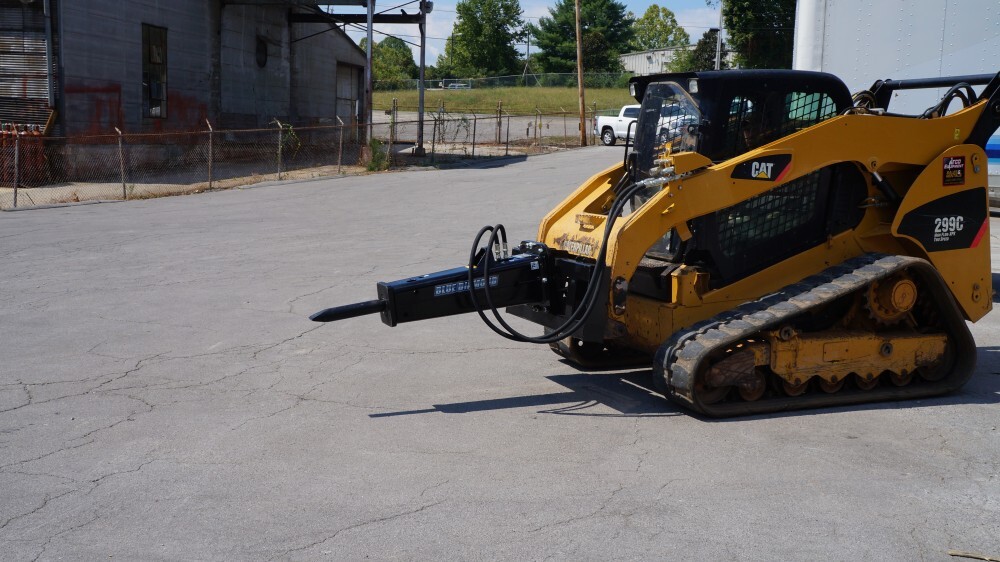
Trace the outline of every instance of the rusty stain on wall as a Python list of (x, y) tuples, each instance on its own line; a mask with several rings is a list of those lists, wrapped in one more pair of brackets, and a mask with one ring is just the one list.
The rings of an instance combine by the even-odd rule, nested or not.
[(85, 108), (86, 118), (86, 125), (81, 133), (95, 135), (113, 133), (115, 127), (120, 127), (124, 120), (122, 102), (122, 85), (112, 83), (102, 86), (94, 86), (79, 84), (66, 84), (65, 91), (67, 108)]

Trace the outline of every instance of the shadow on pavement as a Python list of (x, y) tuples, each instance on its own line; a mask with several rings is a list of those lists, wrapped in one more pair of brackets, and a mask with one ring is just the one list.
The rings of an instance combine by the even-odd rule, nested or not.
[[(495, 399), (434, 405), (426, 409), (370, 414), (371, 418), (377, 418), (438, 412), (452, 414), (530, 407), (550, 407), (538, 411), (542, 413), (562, 415), (578, 415), (604, 417), (660, 417), (682, 415), (682, 411), (651, 390), (650, 370), (641, 370), (622, 373), (582, 374), (555, 375), (546, 378), (569, 389), (565, 392), (519, 396)], [(608, 412), (594, 409), (599, 404), (616, 411)]]
[(449, 170), (457, 168), (470, 168), (478, 170), (487, 170), (495, 168), (501, 168), (527, 160), (528, 156), (524, 154), (512, 154), (508, 156), (494, 156), (490, 155), (480, 156), (469, 156), (446, 154), (435, 156), (433, 160), (428, 156), (423, 158), (413, 157), (400, 157), (396, 164), (404, 167), (411, 166), (428, 167)]
[[(683, 409), (667, 401), (652, 388), (651, 373), (648, 369), (613, 373), (581, 373), (549, 376), (548, 379), (565, 387), (568, 391), (484, 400), (433, 405), (425, 409), (370, 414), (371, 419), (429, 413), (461, 414), (466, 413), (530, 407), (542, 407), (539, 413), (601, 417), (666, 417), (684, 415), (706, 422), (735, 422), (751, 420), (805, 416), (819, 414), (971, 404), (1000, 404), (1000, 346), (979, 347), (977, 369), (969, 381), (960, 389), (952, 394), (915, 400), (887, 401), (726, 418), (709, 418)], [(597, 405), (612, 409), (615, 413), (603, 411)]]

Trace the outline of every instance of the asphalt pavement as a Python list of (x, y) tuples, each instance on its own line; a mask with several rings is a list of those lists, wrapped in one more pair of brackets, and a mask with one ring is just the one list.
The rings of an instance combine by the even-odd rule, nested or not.
[(583, 180), (621, 157), (621, 148), (594, 147), (459, 169), (421, 170), (296, 182), (180, 197), (0, 213), (0, 557), (4, 560), (347, 560), (370, 559), (948, 560), (951, 549), (1000, 557), (1000, 319), (996, 311), (972, 327), (980, 349), (977, 371), (960, 393), (934, 399), (715, 421), (688, 415), (649, 390), (649, 369), (582, 373), (562, 362), (547, 347), (512, 343), (493, 334), (472, 314), (386, 328), (374, 315), (320, 326), (307, 317), (324, 307), (375, 298), (375, 283), (462, 265), (479, 226), (502, 222), (513, 239), (534, 239), (539, 218)]

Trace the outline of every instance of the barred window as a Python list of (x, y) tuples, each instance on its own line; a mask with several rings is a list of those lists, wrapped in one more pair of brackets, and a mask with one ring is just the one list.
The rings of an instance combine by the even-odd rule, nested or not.
[(743, 96), (738, 95), (731, 100), (729, 114), (725, 126), (724, 146), (723, 150), (726, 157), (737, 155), (756, 147), (751, 145), (751, 128), (758, 119), (753, 100)]
[(757, 247), (764, 244), (781, 244), (787, 233), (801, 226), (817, 221), (816, 214), (820, 181), (820, 172), (815, 172), (716, 213), (719, 245), (722, 252), (726, 257), (734, 257), (742, 254), (749, 248)]
[(783, 134), (788, 134), (813, 125), (828, 118), (836, 116), (837, 112), (836, 104), (827, 94), (819, 93), (790, 92), (786, 95), (784, 104), (786, 117)]
[(165, 118), (167, 107), (167, 28), (142, 23), (142, 58), (143, 62), (142, 73), (142, 109), (144, 117), (155, 118)]
[(864, 215), (864, 210), (857, 205), (868, 195), (868, 182), (855, 163), (841, 162), (812, 172), (731, 206), (692, 220), (688, 227), (695, 233), (696, 243), (685, 256), (685, 262), (704, 264), (711, 273), (710, 284), (714, 287), (723, 286), (820, 244), (830, 236), (855, 227)]

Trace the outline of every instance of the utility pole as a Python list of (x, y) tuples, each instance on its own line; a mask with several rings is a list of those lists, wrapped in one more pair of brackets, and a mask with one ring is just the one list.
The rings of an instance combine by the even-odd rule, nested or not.
[(365, 74), (365, 120), (368, 130), (372, 130), (373, 108), (372, 110), (373, 96), (373, 79), (372, 66), (374, 45), (373, 42), (373, 30), (374, 8), (375, 0), (367, 0), (367, 33), (366, 37), (367, 41), (367, 46)]
[(715, 70), (721, 70), (721, 57), (722, 39), (723, 17), (724, 0), (721, 0), (720, 4), (719, 27), (717, 31), (717, 45), (715, 61)]
[(582, 39), (580, 17), (580, 0), (575, 0), (575, 16), (576, 36), (577, 58), (577, 66), (580, 122), (579, 127), (581, 146), (587, 146), (587, 134), (585, 114), (585, 107), (583, 77), (582, 54)]
[(524, 85), (527, 86), (527, 78), (526, 80), (527, 73), (530, 63), (530, 33), (526, 37), (526, 45), (525, 62), (525, 66), (523, 72), (523, 77)]
[(420, 40), (420, 57), (418, 90), (418, 121), (417, 144), (412, 153), (417, 156), (424, 156), (426, 153), (423, 143), (424, 137), (424, 113), (425, 91), (425, 57), (426, 29), (426, 16), (432, 9), (433, 3), (421, 0), (420, 4), (421, 20), (419, 24)]

